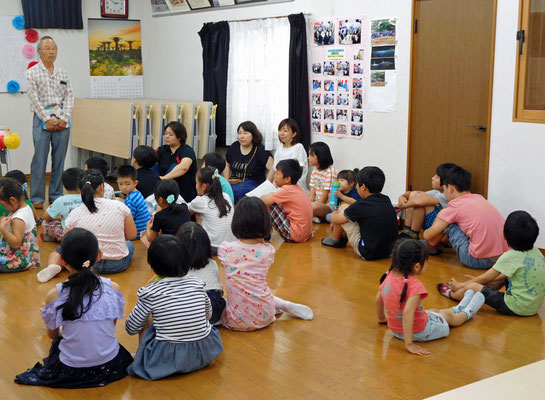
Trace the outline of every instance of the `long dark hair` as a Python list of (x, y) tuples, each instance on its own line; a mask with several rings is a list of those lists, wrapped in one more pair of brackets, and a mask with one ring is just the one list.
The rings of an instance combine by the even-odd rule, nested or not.
[(198, 270), (204, 268), (212, 257), (212, 252), (211, 243), (208, 235), (202, 226), (194, 222), (190, 221), (183, 224), (179, 229), (176, 235), (185, 247), (191, 251), (191, 269)]
[(185, 207), (180, 204), (176, 203), (179, 195), (179, 187), (177, 183), (173, 180), (161, 180), (154, 186), (154, 195), (155, 199), (162, 198), (169, 204), (167, 208), (168, 209), (175, 213), (179, 213), (184, 211)]
[(228, 201), (224, 197), (219, 175), (215, 177), (214, 176), (216, 169), (210, 167), (206, 167), (199, 170), (197, 174), (197, 178), (200, 183), (209, 184), (204, 194), (214, 201), (219, 211), (219, 217), (227, 216), (230, 211), (232, 207)]
[(82, 201), (88, 209), (90, 213), (95, 213), (97, 210), (94, 199), (94, 196), (98, 187), (105, 182), (102, 174), (99, 170), (95, 169), (89, 169), (81, 174), (79, 185)]
[(82, 228), (74, 228), (65, 234), (60, 245), (60, 254), (64, 261), (72, 268), (78, 272), (70, 275), (67, 281), (62, 284), (62, 287), (69, 290), (69, 294), (65, 303), (57, 307), (57, 309), (62, 309), (62, 316), (64, 320), (76, 320), (89, 310), (93, 302), (93, 295), (95, 291), (99, 290), (98, 298), (102, 293), (102, 288), (100, 278), (92, 271), (91, 267), (95, 263), (98, 256), (99, 250), (98, 240), (92, 232)]
[[(404, 278), (404, 285), (400, 299), (400, 304), (404, 303), (406, 299), (408, 285), (407, 284), (408, 277), (412, 271), (415, 264), (419, 263), (423, 266), (428, 258), (428, 250), (424, 244), (416, 240), (408, 239), (403, 239), (396, 242), (392, 251), (392, 262), (389, 271), (397, 271), (403, 274)], [(387, 274), (384, 274), (380, 280), (381, 284), (386, 279)]]

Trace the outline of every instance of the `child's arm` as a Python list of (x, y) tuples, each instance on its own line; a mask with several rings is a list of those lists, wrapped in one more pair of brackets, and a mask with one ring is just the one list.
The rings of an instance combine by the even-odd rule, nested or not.
[(44, 211), (43, 215), (43, 219), (46, 221), (52, 221), (55, 219), (53, 218), (49, 215), (48, 210)]
[(275, 171), (274, 166), (273, 168), (269, 170), (267, 177), (267, 181), (268, 180), (271, 182), (273, 182)]
[[(0, 231), (6, 240), (10, 247), (17, 250), (21, 246), (23, 239), (25, 227), (25, 223), (21, 218), (2, 217), (0, 220)], [(8, 225), (11, 223), (12, 233), (8, 229)]]
[(339, 190), (338, 190), (334, 192), (334, 196), (335, 196), (341, 200), (341, 201), (346, 203), (350, 205), (356, 202), (356, 199), (346, 195)]
[(386, 324), (387, 321), (384, 310), (384, 302), (382, 298), (380, 290), (379, 290), (376, 296), (375, 304), (376, 308), (377, 319), (379, 324)]
[[(139, 296), (137, 300), (136, 304), (134, 308), (127, 319), (125, 327), (128, 334), (133, 335), (138, 333), (144, 329), (148, 320), (148, 317), (152, 312), (151, 308), (148, 307), (145, 302), (142, 301)], [(143, 288), (139, 289), (139, 293)]]
[(153, 218), (149, 220), (147, 224), (146, 231), (141, 233), (141, 237), (144, 233), (148, 243), (150, 243), (157, 238), (158, 234), (158, 232), (157, 232), (152, 229), (153, 225), (154, 218), (152, 217)]
[(418, 355), (423, 355), (432, 354), (429, 350), (421, 347), (417, 345), (413, 342), (413, 335), (414, 315), (420, 301), (422, 295), (415, 295), (406, 300), (405, 306), (403, 312), (403, 317), (402, 322), (404, 339), (406, 348), (410, 353)]
[(409, 198), (411, 192), (409, 191), (407, 191), (398, 198), (398, 201), (397, 208), (401, 209), (405, 208), (405, 205)]
[(137, 237), (137, 230), (135, 224), (132, 214), (130, 214), (125, 217), (124, 223), (124, 227), (125, 239), (127, 240), (131, 240)]
[(330, 194), (330, 190), (326, 190), (324, 189), (322, 193), (322, 197), (318, 200), (316, 200), (320, 203), (327, 204), (329, 203)]
[(268, 208), (275, 203), (275, 202), (270, 194), (266, 194), (266, 195), (261, 196), (261, 199)]
[[(49, 304), (53, 302), (57, 299), (57, 291), (56, 287), (52, 289), (46, 294), (45, 304)], [(52, 329), (47, 329), (47, 334), (49, 338), (53, 340), (60, 336), (60, 328), (58, 328), (51, 330)]]
[(463, 282), (459, 282), (452, 278), (449, 283), (453, 291), (459, 290), (470, 284), (475, 283), (479, 284), (484, 286), (493, 281), (505, 280), (508, 277), (496, 270), (493, 267), (481, 274), (468, 280)]
[(309, 194), (309, 200), (311, 203), (315, 201), (316, 196), (316, 192), (315, 187), (310, 187)]
[(440, 213), (436, 218), (433, 224), (429, 229), (425, 230), (423, 234), (425, 239), (432, 245), (436, 245), (440, 242), (443, 237), (443, 233), (445, 229), (449, 226), (449, 223), (440, 218)]
[(346, 206), (342, 208), (333, 212), (331, 216), (331, 222), (332, 224), (341, 225), (349, 221), (347, 217), (345, 216), (344, 211), (346, 208)]
[(413, 207), (417, 207), (434, 206), (440, 203), (439, 202), (439, 201), (436, 197), (427, 195), (424, 193), (421, 194), (416, 196), (415, 195), (414, 199), (410, 199), (406, 202), (404, 207), (406, 208)]

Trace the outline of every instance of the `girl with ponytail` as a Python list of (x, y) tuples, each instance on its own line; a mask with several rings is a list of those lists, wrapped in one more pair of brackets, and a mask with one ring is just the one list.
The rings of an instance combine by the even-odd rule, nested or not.
[(147, 224), (146, 231), (141, 233), (141, 241), (148, 248), (151, 242), (158, 237), (159, 233), (164, 234), (175, 235), (182, 224), (191, 220), (191, 218), (186, 204), (179, 204), (175, 201), (179, 198), (179, 187), (174, 180), (161, 180), (155, 185), (154, 192), (154, 196), (158, 206), (158, 209)]
[(196, 188), (198, 195), (189, 205), (189, 211), (196, 216), (197, 223), (201, 224), (209, 237), (212, 246), (213, 254), (217, 255), (217, 249), (222, 242), (227, 241), (231, 242), (235, 240), (231, 227), (234, 210), (229, 196), (222, 191), (220, 176), (218, 170), (210, 167), (206, 167), (199, 170), (196, 177)]
[(397, 240), (392, 253), (392, 263), (389, 271), (382, 276), (380, 282), (380, 289), (376, 297), (376, 310), (379, 324), (387, 324), (395, 337), (405, 341), (405, 347), (411, 353), (418, 355), (426, 355), (431, 353), (429, 350), (416, 345), (415, 341), (425, 342), (445, 337), (449, 335), (449, 326), (456, 327), (471, 319), (484, 303), (484, 297), (481, 292), (476, 293), (472, 290), (467, 290), (462, 300), (456, 307), (435, 311), (425, 311), (421, 301), (429, 295), (424, 286), (415, 276), (423, 274), (427, 267), (428, 251), (424, 243), (411, 239)]
[[(97, 238), (90, 231), (80, 228), (74, 228), (65, 235), (59, 248), (60, 264), (69, 271), (70, 275), (66, 281), (58, 284), (47, 295), (41, 313), (48, 331), (48, 335), (53, 341), (48, 357), (44, 359), (44, 364), (37, 363), (34, 367), (15, 377), (15, 383), (31, 385), (70, 388), (100, 387), (127, 376), (126, 369), (133, 359), (129, 352), (119, 344), (114, 334), (116, 320), (124, 317), (124, 300), (118, 285), (109, 279), (100, 277), (93, 272), (93, 268), (101, 254)], [(60, 332), (62, 326), (62, 337)]]
[[(77, 227), (87, 229), (97, 237), (102, 256), (101, 260), (94, 265), (94, 271), (99, 274), (108, 274), (121, 272), (127, 269), (134, 252), (134, 246), (131, 241), (136, 237), (137, 231), (132, 215), (128, 207), (118, 200), (104, 199), (104, 180), (100, 170), (90, 169), (81, 174), (79, 185), (83, 204), (70, 213), (65, 222), (65, 233)], [(62, 270), (60, 262), (60, 255), (58, 250), (51, 253), (48, 260), (48, 267), (38, 274), (38, 281), (43, 282), (50, 280)]]

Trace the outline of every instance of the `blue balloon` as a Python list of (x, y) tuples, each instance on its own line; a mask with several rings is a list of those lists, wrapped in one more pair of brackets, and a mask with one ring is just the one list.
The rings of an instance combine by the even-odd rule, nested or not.
[(20, 15), (13, 18), (12, 23), (15, 28), (19, 30), (23, 29), (25, 25), (25, 20), (23, 15)]
[(12, 80), (7, 83), (7, 89), (9, 93), (14, 94), (12, 93), (17, 93), (20, 89), (20, 85), (17, 81), (13, 80)]

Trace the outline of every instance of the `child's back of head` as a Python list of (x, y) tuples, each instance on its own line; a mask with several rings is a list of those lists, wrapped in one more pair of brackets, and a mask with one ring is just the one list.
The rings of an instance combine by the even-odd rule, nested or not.
[(220, 174), (222, 173), (225, 168), (226, 164), (225, 158), (222, 155), (218, 153), (208, 153), (203, 156), (203, 160), (204, 166), (214, 168), (212, 169), (217, 169)]
[(158, 162), (158, 158), (157, 153), (152, 147), (144, 145), (139, 145), (134, 149), (133, 153), (133, 157), (139, 167), (144, 168), (150, 169)]
[(168, 206), (167, 208), (176, 213), (187, 211), (187, 208), (176, 202), (178, 198), (179, 194), (179, 187), (177, 183), (173, 180), (161, 180), (155, 185), (154, 192), (154, 196), (156, 201), (161, 198), (167, 202)]
[(12, 178), (5, 177), (7, 178), (0, 179), (0, 200), (5, 203), (10, 203), (10, 198), (14, 198), (20, 200), (23, 196), (23, 190), (19, 182)]
[(380, 193), (384, 186), (385, 180), (385, 176), (382, 170), (375, 166), (368, 166), (363, 168), (357, 173), (356, 177), (356, 181), (359, 186), (365, 185), (371, 194)]
[(63, 186), (67, 191), (77, 191), (78, 189), (79, 182), (82, 172), (81, 168), (69, 168), (62, 173), (61, 179)]
[(180, 240), (183, 246), (191, 251), (191, 262), (190, 269), (197, 270), (204, 268), (212, 257), (212, 252), (211, 243), (208, 235), (202, 226), (194, 222), (186, 222), (181, 226), (176, 235)]
[(287, 159), (279, 162), (276, 167), (277, 171), (281, 171), (284, 178), (291, 178), (290, 184), (293, 185), (297, 184), (298, 180), (302, 177), (302, 169), (297, 160), (293, 159)]
[(527, 251), (532, 249), (536, 240), (539, 235), (539, 228), (537, 222), (530, 214), (525, 211), (520, 210), (510, 213), (505, 222), (504, 229), (504, 235), (509, 246), (513, 249), (519, 251)]
[(86, 164), (88, 170), (93, 169), (99, 170), (101, 173), (104, 179), (106, 179), (108, 171), (108, 166), (107, 162), (104, 158), (95, 156), (88, 159), (85, 163), (85, 166)]
[(442, 184), (446, 186), (449, 185), (453, 186), (459, 193), (471, 190), (471, 173), (467, 170), (459, 166), (455, 166), (449, 169), (448, 169), (443, 179), (442, 180)]
[(152, 241), (148, 250), (147, 261), (155, 273), (162, 277), (183, 277), (188, 273), (191, 263), (190, 264), (191, 257), (189, 249), (185, 246), (182, 243), (175, 235), (160, 235)]
[(224, 198), (223, 191), (221, 184), (219, 172), (212, 167), (201, 168), (197, 173), (196, 179), (199, 184), (207, 184), (204, 194), (214, 201), (219, 211), (219, 217), (227, 216), (233, 206)]
[(79, 186), (81, 193), (82, 201), (91, 213), (95, 213), (97, 210), (94, 199), (95, 194), (100, 185), (104, 184), (104, 178), (100, 170), (94, 169), (88, 169), (87, 171), (83, 171), (81, 175), (80, 174)]
[(232, 225), (232, 232), (237, 239), (262, 239), (269, 240), (272, 226), (268, 209), (260, 198), (254, 197), (244, 197), (238, 202), (233, 216)]

